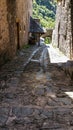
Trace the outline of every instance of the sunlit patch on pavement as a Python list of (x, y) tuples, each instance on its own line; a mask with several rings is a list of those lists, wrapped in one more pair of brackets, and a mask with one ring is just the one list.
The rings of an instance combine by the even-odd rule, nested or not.
[[(56, 49), (51, 46), (53, 45), (49, 45), (49, 48), (47, 48), (48, 50), (49, 55), (50, 59), (50, 63), (63, 63), (68, 61), (70, 59), (68, 58), (61, 52), (60, 52), (58, 48), (56, 48)], [(48, 46), (48, 45), (47, 44), (47, 46)]]
[(73, 92), (65, 92), (65, 94), (67, 94), (72, 100), (73, 98)]

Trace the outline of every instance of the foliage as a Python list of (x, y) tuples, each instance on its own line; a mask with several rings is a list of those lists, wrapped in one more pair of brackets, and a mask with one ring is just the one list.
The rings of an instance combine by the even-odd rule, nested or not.
[(33, 3), (33, 17), (36, 18), (40, 19), (40, 22), (43, 27), (49, 28), (53, 28), (54, 26), (55, 21), (56, 7), (56, 1), (54, 0), (34, 0)]
[(31, 45), (27, 44), (23, 46), (23, 49), (29, 48), (30, 46)]
[(50, 44), (51, 43), (51, 39), (48, 37), (46, 37), (45, 40), (45, 44)]

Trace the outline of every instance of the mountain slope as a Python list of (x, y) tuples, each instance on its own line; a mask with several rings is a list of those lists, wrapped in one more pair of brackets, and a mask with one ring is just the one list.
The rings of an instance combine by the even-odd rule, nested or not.
[(56, 7), (56, 1), (50, 0), (34, 0), (33, 3), (33, 17), (35, 18), (39, 18), (42, 26), (48, 28), (53, 28), (54, 26), (55, 21)]

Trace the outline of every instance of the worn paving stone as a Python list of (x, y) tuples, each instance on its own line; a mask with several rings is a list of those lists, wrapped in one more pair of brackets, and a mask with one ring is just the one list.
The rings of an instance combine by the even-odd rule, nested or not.
[(4, 126), (8, 118), (9, 114), (9, 108), (0, 107), (0, 126)]
[(45, 117), (46, 115), (49, 119), (52, 118), (53, 118), (53, 112), (51, 111), (45, 110), (44, 109), (42, 113)]
[[(5, 65), (0, 72), (0, 87), (1, 85), (0, 96), (1, 100), (0, 101), (0, 130), (73, 130), (73, 102), (71, 98), (67, 95), (64, 93), (67, 92), (73, 91), (73, 87), (72, 82), (69, 77), (66, 76), (63, 70), (59, 70), (61, 69), (56, 65), (58, 64), (53, 64), (49, 63), (46, 69), (46, 71), (44, 74), (39, 65), (32, 62), (33, 63), (30, 62), (24, 69), (24, 64), (26, 63), (29, 58), (30, 54), (32, 54), (33, 50), (37, 49), (37, 47), (33, 47), (28, 49), (23, 49), (14, 60), (9, 64)], [(34, 57), (34, 59), (39, 59), (40, 56), (43, 50), (44, 46), (41, 46), (40, 50)]]
[(1, 127), (0, 130), (9, 130), (9, 128), (5, 127)]
[(14, 77), (12, 78), (10, 78), (7, 82), (7, 86), (13, 87), (17, 87), (19, 80), (18, 78)]
[(17, 118), (18, 117), (25, 117), (26, 115), (26, 117), (32, 114), (33, 113), (33, 109), (32, 108), (24, 107), (14, 107), (12, 110), (13, 114), (15, 114)]
[(49, 122), (44, 122), (43, 125), (42, 129), (46, 129), (49, 130), (54, 129), (52, 130), (57, 129), (63, 128), (61, 127), (63, 126), (58, 123), (54, 121), (47, 121)]
[(33, 121), (34, 120), (27, 117), (23, 117), (25, 118), (19, 118), (15, 119), (15, 124), (22, 124), (20, 125), (28, 124), (32, 124)]
[(5, 98), (12, 99), (16, 98), (16, 95), (12, 93), (5, 93)]
[(43, 88), (39, 88), (35, 90), (35, 94), (38, 95), (42, 96), (42, 95), (46, 94), (43, 92), (45, 92)]
[(71, 105), (71, 99), (67, 98), (60, 98), (58, 99), (60, 103), (61, 102), (66, 105)]

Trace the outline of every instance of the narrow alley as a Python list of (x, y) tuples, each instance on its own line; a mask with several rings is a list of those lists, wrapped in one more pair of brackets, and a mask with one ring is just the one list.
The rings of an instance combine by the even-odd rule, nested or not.
[[(31, 46), (25, 48), (18, 52), (15, 58), (10, 62), (6, 64), (1, 68), (0, 73), (0, 130), (73, 130), (73, 82), (68, 75), (66, 75), (63, 69), (56, 63), (50, 63), (50, 55), (51, 54), (47, 53), (47, 61), (45, 67), (45, 71), (44, 73), (42, 67), (39, 62), (31, 62), (30, 58), (35, 50), (39, 49), (35, 55), (33, 55), (33, 57), (34, 61), (39, 59), (40, 58), (43, 51), (46, 46), (42, 45), (39, 47), (35, 45), (31, 45)], [(51, 50), (50, 46), (47, 46), (49, 53)]]

